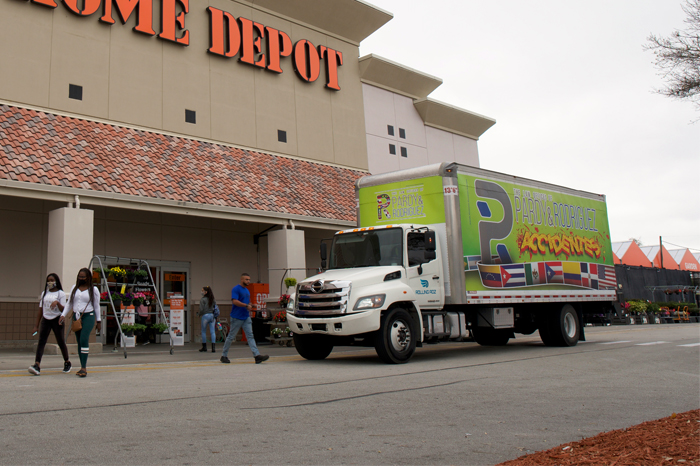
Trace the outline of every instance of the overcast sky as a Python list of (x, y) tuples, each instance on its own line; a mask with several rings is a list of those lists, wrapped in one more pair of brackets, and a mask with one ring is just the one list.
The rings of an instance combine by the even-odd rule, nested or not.
[(663, 84), (652, 64), (653, 54), (642, 49), (650, 33), (667, 36), (675, 29), (684, 27), (681, 0), (593, 0), (589, 1), (531, 0), (366, 0), (372, 4), (395, 15), (392, 20), (360, 44), (361, 55), (375, 54), (442, 79), (444, 83), (428, 97), (493, 118), (498, 122), (479, 139), (480, 167), (606, 195), (612, 241), (640, 239), (644, 245), (658, 244), (661, 235), (667, 249), (678, 249), (668, 242), (700, 251), (700, 121), (700, 113), (688, 102), (676, 101), (652, 92)]

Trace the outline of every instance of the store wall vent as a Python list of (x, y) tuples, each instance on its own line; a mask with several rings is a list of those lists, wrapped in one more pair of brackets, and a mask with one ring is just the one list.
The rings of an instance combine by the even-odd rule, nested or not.
[(392, 155), (396, 155), (396, 146), (393, 144), (389, 144), (389, 153)]
[(407, 157), (407, 148), (405, 147), (401, 147), (401, 156), (403, 157)]
[(394, 127), (390, 125), (387, 125), (387, 127), (388, 135), (393, 136), (394, 136)]
[(185, 120), (187, 123), (196, 124), (196, 111), (186, 109), (185, 112)]
[(406, 139), (406, 134), (405, 129), (399, 128), (399, 137), (403, 139)]
[(82, 100), (83, 88), (79, 85), (69, 84), (69, 98), (71, 99), (78, 100)]
[(287, 135), (286, 131), (280, 130), (278, 130), (278, 141), (284, 143), (288, 142), (287, 141)]

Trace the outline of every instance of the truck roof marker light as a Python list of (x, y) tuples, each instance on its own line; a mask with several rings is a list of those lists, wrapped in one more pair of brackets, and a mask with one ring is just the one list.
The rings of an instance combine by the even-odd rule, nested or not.
[(403, 294), (407, 294), (407, 291), (403, 291)]

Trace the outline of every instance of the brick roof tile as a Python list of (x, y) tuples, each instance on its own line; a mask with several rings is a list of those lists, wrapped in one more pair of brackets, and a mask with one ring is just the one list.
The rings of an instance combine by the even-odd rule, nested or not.
[(355, 212), (354, 183), (364, 172), (190, 139), (121, 127), (5, 105), (0, 106), (0, 178), (155, 198), (292, 214), (347, 221), (353, 221)]

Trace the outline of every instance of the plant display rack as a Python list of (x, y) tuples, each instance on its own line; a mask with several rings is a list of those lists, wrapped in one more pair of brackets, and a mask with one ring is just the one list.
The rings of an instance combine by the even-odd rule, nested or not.
[[(117, 328), (118, 334), (115, 338), (114, 346), (114, 350), (117, 351), (117, 337), (119, 337), (120, 345), (124, 352), (124, 358), (127, 358), (127, 353), (125, 335), (122, 330), (123, 316), (123, 312), (117, 312), (111, 292), (110, 287), (115, 289), (123, 286), (130, 287), (147, 288), (153, 291), (155, 299), (156, 315), (160, 317), (162, 323), (168, 324), (168, 329), (170, 328), (169, 316), (165, 314), (165, 311), (149, 266), (148, 262), (142, 259), (127, 258), (112, 256), (106, 256), (94, 255), (88, 267), (92, 271), (94, 266), (99, 268), (100, 282), (99, 288), (100, 292), (107, 292), (107, 300), (109, 304), (106, 314), (111, 310), (117, 323)], [(136, 266), (138, 270), (146, 270), (149, 283), (138, 282), (135, 276), (132, 283), (127, 283), (125, 277), (123, 282), (112, 281), (108, 281), (109, 274), (104, 264), (109, 263), (113, 263), (117, 264), (127, 262), (132, 266)], [(174, 347), (172, 335), (168, 330), (168, 334), (170, 342), (170, 354), (174, 354)], [(106, 325), (103, 331), (106, 331)]]

